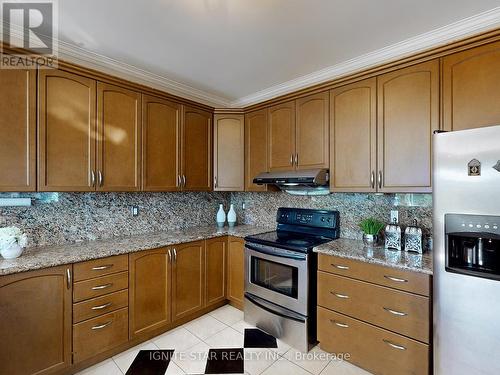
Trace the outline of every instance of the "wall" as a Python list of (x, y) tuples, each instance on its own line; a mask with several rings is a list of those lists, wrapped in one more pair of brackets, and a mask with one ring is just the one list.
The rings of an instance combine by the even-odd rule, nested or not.
[[(223, 203), (227, 208), (229, 193), (44, 193), (18, 194), (0, 193), (0, 197), (32, 197), (34, 205), (30, 207), (0, 207), (0, 227), (14, 225), (19, 227), (29, 235), (29, 246), (70, 243), (75, 241), (101, 239), (116, 236), (123, 236), (190, 227), (200, 225), (210, 225), (214, 223), (218, 204)], [(139, 205), (139, 216), (133, 217), (130, 211), (132, 205)]]
[[(363, 218), (374, 217), (386, 223), (390, 221), (390, 210), (398, 210), (400, 223), (405, 226), (411, 224), (415, 217), (419, 222), (419, 226), (423, 227), (426, 238), (432, 234), (432, 194), (371, 194), (349, 193), (336, 193), (324, 196), (293, 196), (283, 192), (253, 193), (231, 193), (231, 203), (235, 204), (239, 217), (239, 222), (264, 226), (275, 226), (276, 212), (279, 207), (296, 207), (335, 210), (340, 211), (341, 231), (341, 237), (348, 238), (361, 238), (361, 233), (358, 225)], [(242, 211), (242, 203), (247, 207)]]

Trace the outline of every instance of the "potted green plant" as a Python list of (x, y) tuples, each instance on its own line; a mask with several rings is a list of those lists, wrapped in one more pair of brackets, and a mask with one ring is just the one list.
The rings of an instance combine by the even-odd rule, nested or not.
[(380, 239), (380, 232), (384, 227), (384, 223), (374, 218), (367, 218), (362, 221), (359, 225), (363, 232), (363, 241), (366, 246), (371, 247), (375, 246), (379, 243)]

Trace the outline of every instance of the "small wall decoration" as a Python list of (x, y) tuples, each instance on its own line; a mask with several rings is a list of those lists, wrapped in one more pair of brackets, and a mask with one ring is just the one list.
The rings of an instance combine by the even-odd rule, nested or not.
[(481, 174), (481, 162), (476, 159), (472, 159), (468, 164), (468, 175), (471, 176), (480, 176)]

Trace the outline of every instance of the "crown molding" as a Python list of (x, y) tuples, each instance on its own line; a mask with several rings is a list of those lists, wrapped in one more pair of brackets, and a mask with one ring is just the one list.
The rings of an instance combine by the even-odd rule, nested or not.
[(406, 57), (410, 55), (443, 45), (500, 27), (500, 6), (490, 10), (461, 20), (383, 48), (323, 69), (268, 88), (230, 102), (230, 106), (236, 108), (245, 107), (269, 100), (307, 87), (322, 83), (388, 62)]

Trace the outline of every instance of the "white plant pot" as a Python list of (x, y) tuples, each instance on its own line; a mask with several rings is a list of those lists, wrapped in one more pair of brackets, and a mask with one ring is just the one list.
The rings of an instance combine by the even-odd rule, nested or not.
[(15, 243), (13, 244), (1, 247), (0, 252), (3, 258), (8, 259), (13, 259), (18, 257), (22, 254), (23, 250), (24, 249), (18, 245), (20, 244)]

